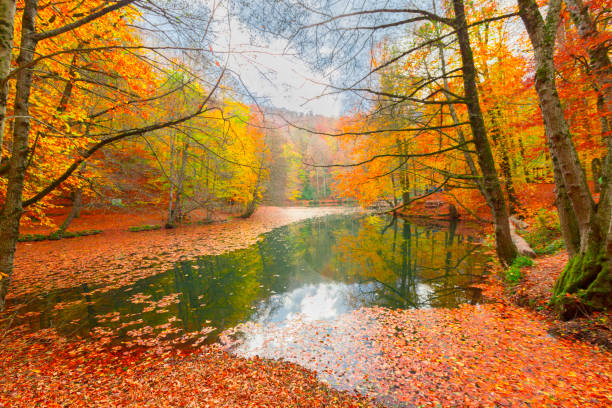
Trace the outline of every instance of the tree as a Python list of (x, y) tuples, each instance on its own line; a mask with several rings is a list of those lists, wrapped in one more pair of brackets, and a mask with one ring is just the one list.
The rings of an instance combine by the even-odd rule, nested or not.
[[(289, 2), (258, 1), (256, 7), (247, 7), (240, 10), (241, 17), (262, 31), (287, 38), (304, 55), (311, 56), (318, 67), (352, 65), (359, 68), (359, 53), (374, 40), (376, 33), (399, 27), (408, 27), (419, 22), (434, 22), (443, 25), (449, 30), (442, 37), (454, 35), (458, 40), (462, 65), (464, 95), (451, 94), (451, 100), (436, 100), (437, 96), (449, 93), (439, 89), (423, 95), (423, 89), (427, 90), (426, 85), (436, 81), (424, 81), (425, 85), (416, 86), (417, 90), (407, 95), (387, 94), (368, 86), (367, 80), (396, 61), (404, 60), (440, 38), (421, 43), (411, 44), (388, 60), (379, 63), (358, 80), (331, 87), (339, 92), (347, 91), (372, 97), (385, 97), (393, 103), (410, 102), (415, 104), (443, 106), (463, 104), (467, 107), (472, 138), (466, 143), (473, 143), (482, 176), (482, 191), (493, 215), (498, 256), (503, 264), (510, 264), (518, 252), (511, 238), (508, 215), (508, 210), (497, 172), (482, 113), (477, 86), (477, 77), (469, 35), (469, 27), (480, 22), (467, 23), (463, 1), (457, 0), (452, 2), (451, 17), (440, 16), (428, 8), (369, 7), (351, 2), (341, 11), (334, 2), (324, 1), (315, 6)], [(437, 131), (456, 126), (433, 126), (421, 123), (412, 128), (395, 130), (419, 134), (430, 130)], [(369, 161), (387, 157), (411, 158), (405, 153), (378, 154)], [(399, 178), (405, 197), (409, 203), (407, 179)], [(372, 132), (355, 132), (363, 135), (384, 133), (388, 129), (380, 129)], [(442, 154), (443, 150), (430, 149), (429, 155)], [(496, 20), (507, 16), (494, 16), (487, 20)], [(275, 12), (268, 13), (273, 7)], [(455, 148), (466, 148), (462, 145)]]
[[(25, 208), (38, 202), (62, 185), (88, 159), (105, 146), (130, 137), (140, 136), (152, 131), (180, 124), (207, 111), (210, 98), (219, 85), (223, 71), (209, 88), (209, 92), (193, 111), (179, 118), (166, 120), (163, 116), (144, 123), (136, 122), (136, 126), (123, 127), (126, 123), (113, 123), (115, 112), (137, 106), (140, 110), (148, 103), (165, 95), (140, 95), (137, 88), (129, 88), (130, 78), (117, 75), (113, 70), (114, 64), (104, 65), (105, 58), (86, 67), (90, 77), (83, 83), (89, 83), (92, 88), (99, 86), (104, 90), (96, 94), (104, 103), (100, 110), (89, 114), (85, 117), (66, 111), (63, 119), (69, 135), (87, 136), (75, 139), (81, 142), (68, 163), (57, 161), (62, 166), (52, 178), (43, 180), (39, 189), (24, 200), (24, 194), (31, 156), (35, 153), (37, 138), (33, 141), (30, 137), (32, 130), (31, 109), (33, 86), (57, 77), (56, 71), (44, 76), (36, 69), (57, 57), (100, 52), (107, 52), (116, 56), (134, 53), (148, 48), (138, 44), (127, 44), (122, 40), (133, 41), (129, 32), (120, 32), (129, 26), (125, 23), (139, 13), (134, 0), (121, 0), (109, 4), (103, 1), (89, 2), (64, 2), (56, 7), (39, 7), (38, 0), (24, 0), (20, 5), (18, 15), (11, 19), (14, 9), (9, 1), (2, 3), (0, 21), (8, 23), (2, 25), (2, 56), (10, 55), (9, 31), (15, 32), (20, 44), (15, 68), (2, 77), (3, 87), (10, 81), (15, 81), (14, 92), (0, 93), (0, 113), (12, 100), (12, 126), (4, 126), (8, 117), (1, 115), (2, 126), (11, 132), (11, 143), (8, 159), (1, 174), (6, 174), (5, 194), (0, 213), (0, 309), (4, 309), (4, 302), (12, 273), (15, 248), (19, 233), (19, 224)], [(164, 10), (164, 16), (176, 20), (170, 13), (170, 7), (160, 8), (150, 1), (139, 3), (149, 10)], [(108, 18), (115, 19), (113, 27), (118, 31), (109, 30), (102, 36), (95, 30), (108, 22)], [(48, 45), (65, 45), (67, 48), (45, 53)], [(106, 44), (96, 47), (86, 41), (113, 41), (117, 44)], [(65, 84), (76, 82), (74, 77), (62, 78)], [(75, 38), (88, 39), (75, 47)], [(54, 127), (47, 127), (46, 132), (53, 133)], [(148, 65), (155, 60), (147, 56)], [(36, 27), (45, 27), (43, 32)], [(68, 73), (77, 71), (67, 69)]]
[[(10, 72), (12, 50), (13, 46), (14, 30), (14, 24), (16, 8), (16, 0), (2, 0), (0, 3), (0, 78), (6, 78)], [(5, 130), (6, 112), (9, 87), (6, 79), (0, 86), (0, 169), (4, 163), (3, 147), (4, 136)]]
[[(551, 0), (548, 5), (548, 11), (546, 18), (542, 17), (536, 2), (532, 0), (518, 0), (520, 16), (527, 30), (534, 52), (536, 65), (535, 84), (545, 125), (549, 148), (561, 177), (578, 224), (580, 249), (572, 257), (555, 285), (553, 301), (559, 308), (563, 316), (569, 318), (575, 316), (580, 310), (580, 304), (585, 305), (589, 308), (600, 309), (612, 306), (612, 275), (610, 271), (610, 261), (612, 253), (611, 205), (610, 200), (611, 191), (612, 163), (610, 155), (610, 138), (608, 138), (608, 151), (602, 171), (602, 194), (597, 204), (592, 197), (567, 124), (556, 86), (554, 59), (556, 37), (562, 4), (560, 0)], [(592, 64), (596, 65), (600, 74), (609, 73), (609, 59), (606, 64), (607, 54), (594, 52), (602, 45), (597, 45), (591, 51)], [(609, 75), (601, 77), (605, 81), (609, 80)], [(566, 295), (577, 295), (577, 299), (571, 296)]]

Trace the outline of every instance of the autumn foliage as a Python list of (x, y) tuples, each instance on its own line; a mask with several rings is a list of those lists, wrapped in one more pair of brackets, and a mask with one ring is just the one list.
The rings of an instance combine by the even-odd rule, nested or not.
[[(610, 0), (517, 0), (517, 4), (495, 0), (433, 2), (430, 9), (369, 9), (371, 2), (353, 2), (338, 16), (340, 2), (258, 0), (243, 2), (27, 0), (0, 0), (0, 365), (0, 406), (362, 407), (534, 407), (612, 407), (612, 356), (609, 349), (612, 240), (612, 79)], [(233, 313), (231, 296), (221, 295), (223, 331), (196, 315), (197, 329), (171, 313), (181, 307), (186, 315), (205, 307), (204, 296), (182, 293), (177, 282), (214, 293), (210, 281), (231, 291), (227, 269), (248, 298), (240, 307), (251, 314), (259, 297), (278, 294), (262, 284), (266, 265), (260, 234), (307, 218), (350, 212), (348, 208), (287, 209), (260, 207), (261, 203), (311, 205), (352, 203), (394, 215), (389, 225), (372, 215), (361, 229), (348, 228), (341, 241), (323, 248), (338, 254), (337, 265), (320, 268), (306, 247), (294, 269), (284, 251), (292, 245), (288, 240), (269, 250), (300, 285), (310, 286), (309, 273), (386, 299), (375, 307), (355, 307), (328, 319), (288, 319), (263, 327)], [(369, 71), (362, 80), (327, 90), (349, 91), (358, 103), (340, 119), (290, 112), (261, 104), (234, 69), (218, 20), (250, 25), (265, 37), (279, 35), (293, 53), (314, 55), (314, 64), (334, 78), (341, 66)], [(419, 246), (406, 222), (398, 242), (397, 216), (477, 221), (462, 228), (479, 233), (467, 240), (482, 258), (451, 249), (457, 225), (453, 222), (443, 257), (434, 246), (434, 232), (425, 232), (431, 247)], [(457, 282), (441, 288), (451, 300), (433, 295), (419, 303), (419, 295), (453, 274), (477, 296), (456, 301)], [(346, 46), (370, 31), (363, 61)], [(247, 334), (257, 339), (252, 355), (239, 357), (235, 352)], [(236, 255), (242, 264), (220, 265), (219, 255), (247, 248), (254, 250)], [(149, 278), (172, 290), (150, 294), (137, 285), (153, 288)], [(183, 279), (192, 270), (211, 272), (193, 284)], [(520, 257), (516, 242), (524, 242), (535, 261)], [(109, 302), (95, 311), (96, 296), (105, 294)], [(395, 233), (391, 247), (381, 241), (386, 231)], [(333, 48), (318, 42), (335, 38)], [(249, 274), (241, 266), (257, 265)], [(341, 265), (358, 265), (348, 273)], [(376, 36), (388, 28), (393, 35)]]

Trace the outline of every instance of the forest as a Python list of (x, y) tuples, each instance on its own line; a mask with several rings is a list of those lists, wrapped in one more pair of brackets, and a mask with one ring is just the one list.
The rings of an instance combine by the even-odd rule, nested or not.
[(0, 368), (0, 406), (357, 407), (605, 407), (612, 405), (612, 64), (611, 0), (375, 0), (0, 0)]

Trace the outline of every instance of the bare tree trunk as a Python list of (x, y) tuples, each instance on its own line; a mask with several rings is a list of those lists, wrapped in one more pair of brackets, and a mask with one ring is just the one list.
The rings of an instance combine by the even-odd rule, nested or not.
[(521, 204), (517, 196), (515, 191), (510, 160), (508, 153), (508, 147), (504, 138), (503, 131), (499, 123), (498, 118), (500, 115), (499, 108), (495, 105), (490, 111), (490, 116), (492, 124), (492, 128), (490, 132), (494, 146), (497, 147), (500, 156), (500, 168), (504, 183), (503, 182), (508, 198), (509, 210), (510, 214), (516, 214), (517, 210), (521, 209)]
[[(0, 212), (0, 310), (4, 309), (5, 298), (13, 271), (14, 254), (19, 234), (19, 224), (23, 211), (22, 200), (28, 153), (28, 144), (30, 127), (29, 110), (29, 99), (32, 82), (32, 69), (23, 69), (18, 73), (14, 105), (15, 121), (13, 132), (13, 142), (9, 162), (8, 179), (5, 202)], [(22, 21), (22, 34), (19, 57), (17, 61), (19, 66), (26, 66), (32, 62), (37, 42), (34, 37), (35, 31), (35, 22), (38, 4), (38, 0), (27, 0), (25, 6)]]
[(588, 7), (580, 0), (564, 0), (567, 5), (572, 19), (580, 37), (591, 42), (587, 47), (587, 52), (589, 56), (591, 66), (597, 82), (597, 89), (602, 98), (602, 106), (604, 115), (602, 116), (604, 128), (609, 131), (612, 127), (612, 118), (609, 113), (612, 113), (612, 68), (608, 55), (609, 47), (609, 43), (598, 38), (602, 34), (598, 30), (589, 13)]
[[(402, 163), (405, 159), (402, 157), (398, 157), (399, 165), (399, 179), (401, 191), (402, 205), (407, 207), (410, 203), (410, 184), (408, 176), (406, 167), (406, 163)], [(401, 140), (397, 137), (396, 143), (398, 150), (399, 155), (406, 157), (407, 153)]]
[(248, 218), (255, 212), (258, 198), (259, 190), (262, 180), (264, 166), (264, 159), (262, 158), (258, 172), (256, 184), (253, 193), (251, 201), (247, 205), (245, 212), (241, 216), (241, 218)]
[(184, 141), (183, 148), (181, 154), (181, 167), (178, 176), (177, 185), (176, 200), (174, 208), (175, 210), (173, 223), (179, 223), (183, 220), (184, 214), (184, 193), (186, 173), (186, 167), (188, 159), (189, 142), (189, 138), (187, 136)]
[(559, 19), (561, 0), (552, 0), (549, 5), (549, 9), (546, 23), (542, 18), (535, 0), (518, 0), (520, 11), (520, 15), (526, 27), (535, 52), (536, 68), (535, 84), (545, 125), (551, 153), (556, 158), (569, 197), (577, 217), (580, 232), (581, 240), (588, 234), (594, 215), (594, 202), (590, 194), (583, 169), (581, 168), (577, 153), (571, 139), (569, 128), (565, 119), (556, 87), (553, 58), (554, 52), (555, 36)]
[(172, 221), (174, 217), (173, 215), (174, 195), (175, 184), (174, 181), (174, 173), (175, 175), (174, 166), (175, 156), (176, 152), (175, 143), (176, 136), (174, 132), (171, 132), (170, 156), (169, 175), (168, 176), (170, 185), (169, 190), (168, 214), (165, 228), (172, 228), (173, 226)]
[(479, 165), (483, 176), (483, 191), (492, 210), (495, 225), (496, 247), (498, 256), (502, 264), (509, 265), (517, 257), (517, 250), (512, 240), (510, 231), (508, 211), (499, 180), (489, 142), (480, 105), (476, 82), (476, 72), (465, 15), (465, 10), (463, 0), (453, 0), (453, 5), (455, 16), (454, 22), (462, 59), (463, 80), (465, 96), (474, 142), (476, 148)]
[(580, 249), (580, 233), (574, 211), (570, 200), (569, 200), (561, 172), (557, 160), (553, 157), (552, 157), (555, 187), (555, 203), (559, 217), (560, 227), (567, 251), (570, 256), (576, 255)]
[(3, 147), (5, 128), (9, 86), (7, 77), (10, 71), (14, 33), (14, 23), (16, 7), (16, 0), (0, 0), (0, 81), (4, 81), (0, 85), (0, 162), (3, 156)]
[[(612, 150), (612, 137), (609, 133), (612, 129), (612, 65), (608, 56), (609, 48), (609, 40), (605, 41), (605, 34), (599, 32), (590, 14), (587, 6), (580, 0), (566, 0), (570, 14), (579, 34), (587, 44), (587, 52), (589, 56), (589, 62), (596, 81), (595, 87), (598, 93), (597, 106), (600, 117), (603, 137), (607, 142), (608, 151), (603, 163), (603, 167), (600, 172), (601, 184), (599, 178), (594, 180), (596, 187), (602, 189), (597, 209), (597, 216), (602, 233), (608, 236), (607, 248), (612, 248), (612, 236), (605, 232), (611, 230), (612, 216), (612, 179), (612, 158), (609, 154)], [(608, 251), (608, 258), (612, 260), (612, 251)]]
[[(477, 177), (475, 180), (478, 188), (481, 193), (487, 199), (483, 186), (481, 176), (472, 157), (471, 153), (464, 148), (463, 151), (464, 157), (469, 168), (472, 176)], [(443, 48), (443, 44), (439, 41), (438, 47), (441, 71), (442, 69), (443, 85), (445, 90), (450, 92), (450, 87), (448, 81), (446, 69), (446, 63)], [(457, 130), (458, 142), (463, 145), (467, 142), (464, 133), (459, 125), (460, 121), (454, 105), (450, 103), (449, 107), (449, 111), (454, 124), (457, 125)], [(446, 98), (449, 102), (451, 99), (448, 93), (446, 93)], [(491, 204), (487, 201), (489, 205)]]

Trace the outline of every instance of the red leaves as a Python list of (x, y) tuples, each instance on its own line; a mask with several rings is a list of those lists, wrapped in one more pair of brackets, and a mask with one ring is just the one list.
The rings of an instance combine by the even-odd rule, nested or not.
[(154, 350), (129, 353), (117, 353), (85, 343), (68, 343), (56, 337), (53, 330), (34, 334), (13, 333), (10, 338), (5, 338), (0, 351), (0, 406), (22, 407), (41, 406), (82, 406), (93, 407), (124, 406), (245, 407), (357, 407), (369, 405), (367, 400), (331, 390), (318, 382), (313, 374), (295, 365), (258, 359), (248, 360), (232, 357), (215, 348), (207, 348), (196, 354), (173, 352), (158, 353)]
[[(548, 324), (526, 310), (501, 304), (489, 304), (477, 306), (465, 305), (458, 309), (389, 310), (384, 308), (368, 308), (347, 314), (335, 321), (296, 322), (289, 326), (273, 328), (246, 327), (247, 344), (236, 349), (240, 352), (285, 359), (317, 371), (320, 378), (341, 389), (355, 389), (379, 400), (402, 406), (521, 406), (527, 402), (531, 406), (609, 406), (612, 389), (612, 356), (590, 345), (555, 339), (547, 333)], [(257, 339), (255, 347), (247, 342), (250, 337)]]
[[(101, 326), (94, 330), (97, 342), (65, 341), (52, 329), (28, 334), (20, 328), (7, 332), (0, 342), (0, 406), (187, 406), (234, 407), (257, 406), (352, 407), (372, 405), (371, 401), (331, 390), (316, 380), (324, 380), (342, 390), (357, 390), (381, 402), (406, 406), (474, 406), (572, 406), (605, 407), (612, 403), (612, 356), (591, 345), (550, 337), (550, 323), (523, 309), (505, 303), (499, 287), (489, 286), (485, 292), (498, 303), (452, 309), (391, 310), (383, 308), (361, 309), (331, 321), (296, 321), (284, 327), (259, 327), (247, 324), (222, 336), (228, 346), (247, 355), (248, 359), (228, 356), (217, 347), (199, 346), (215, 328), (208, 327), (196, 332), (176, 333), (175, 316), (160, 324), (134, 328), (143, 321), (128, 321), (120, 325), (133, 337), (130, 346), (150, 346), (149, 350), (112, 347), (113, 331)], [(132, 241), (133, 233), (117, 234), (118, 242), (87, 237), (100, 251), (92, 262), (90, 251), (78, 250), (76, 240), (32, 244), (27, 248), (37, 250), (48, 266), (39, 274), (32, 260), (20, 258), (19, 280), (28, 283), (40, 278), (42, 287), (55, 287), (91, 281), (112, 286), (130, 279), (139, 279), (145, 269), (131, 270), (132, 266), (172, 248), (171, 259), (203, 252), (212, 253), (251, 243), (260, 231), (304, 217), (313, 209), (279, 210), (266, 209), (252, 220), (166, 231), (143, 232)], [(133, 293), (130, 300), (154, 312), (172, 306), (180, 296), (173, 293), (155, 301), (140, 293)], [(526, 271), (534, 286), (545, 286), (542, 276), (552, 273), (558, 262), (551, 259), (539, 261), (540, 273)], [(293, 364), (259, 359), (253, 354), (282, 358), (317, 372), (317, 376)], [(241, 345), (232, 334), (240, 330), (258, 341)], [(197, 352), (176, 351), (175, 344), (193, 342)], [(118, 312), (95, 316), (100, 323), (117, 321)], [(74, 271), (91, 265), (91, 269), (79, 274)], [(148, 248), (154, 240), (160, 247)], [(52, 257), (61, 254), (59, 263)]]
[[(128, 226), (135, 224), (135, 218), (140, 224), (160, 222), (153, 218), (159, 214), (118, 214), (110, 213), (91, 217), (83, 216), (78, 220), (89, 228), (103, 229), (103, 234), (66, 240), (29, 243), (20, 243), (16, 252), (15, 271), (8, 296), (18, 297), (31, 293), (71, 287), (87, 283), (102, 292), (126, 286), (136, 281), (169, 270), (178, 259), (192, 259), (198, 256), (215, 254), (246, 247), (256, 242), (259, 235), (274, 228), (311, 217), (341, 212), (341, 209), (325, 208), (281, 208), (262, 207), (249, 220), (234, 219), (227, 222), (200, 226), (194, 225), (171, 230), (142, 231), (137, 234), (127, 231)], [(137, 302), (147, 300), (134, 297)]]

